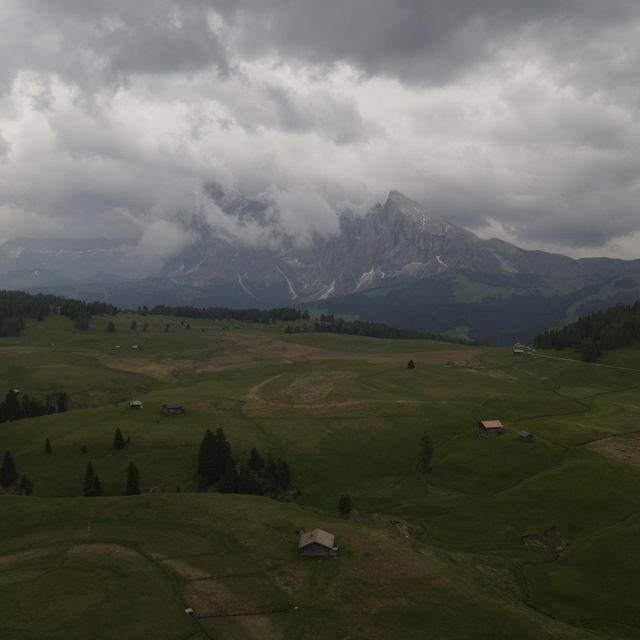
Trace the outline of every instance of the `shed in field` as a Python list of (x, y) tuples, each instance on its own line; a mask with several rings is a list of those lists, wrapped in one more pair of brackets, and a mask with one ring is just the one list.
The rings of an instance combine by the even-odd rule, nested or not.
[(300, 533), (298, 548), (301, 555), (313, 557), (332, 557), (336, 556), (338, 552), (338, 548), (334, 546), (334, 535), (321, 529), (317, 528), (310, 531)]
[(142, 409), (143, 405), (142, 401), (135, 400), (131, 400), (129, 403), (129, 408), (132, 409)]
[(177, 404), (163, 404), (162, 409), (163, 413), (167, 415), (174, 415), (183, 413), (183, 408), (182, 404)]
[(530, 432), (522, 430), (518, 434), (519, 439), (523, 441), (530, 442), (534, 440), (534, 436)]
[(491, 437), (502, 434), (504, 430), (503, 424), (498, 420), (492, 420), (488, 421), (480, 421), (478, 424), (478, 434), (482, 437)]

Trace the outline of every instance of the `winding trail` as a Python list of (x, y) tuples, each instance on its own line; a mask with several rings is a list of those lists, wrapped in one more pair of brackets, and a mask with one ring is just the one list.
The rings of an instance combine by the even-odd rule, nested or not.
[(565, 358), (547, 355), (536, 353), (536, 357), (562, 361), (574, 363), (576, 364), (592, 366), (631, 371), (640, 373), (640, 369), (636, 368), (622, 366), (616, 365), (610, 365), (602, 363), (592, 362), (586, 362), (581, 360), (577, 360), (570, 358)]

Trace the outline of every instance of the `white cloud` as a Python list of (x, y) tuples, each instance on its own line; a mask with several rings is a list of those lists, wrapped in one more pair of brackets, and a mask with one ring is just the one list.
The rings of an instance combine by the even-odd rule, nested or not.
[[(304, 243), (312, 234), (336, 231), (336, 212), (347, 206), (361, 212), (396, 188), (452, 221), (474, 229), (488, 229), (521, 246), (628, 256), (632, 249), (628, 239), (640, 230), (636, 206), (640, 129), (637, 101), (639, 10), (626, 2), (585, 2), (578, 16), (571, 2), (535, 4), (500, 0), (489, 4), (424, 1), (393, 3), (371, 0), (362, 11), (353, 2), (291, 3), (277, 1), (140, 0), (134, 3), (112, 0), (99, 3), (8, 0), (0, 5), (0, 212), (0, 238), (20, 234), (136, 237), (143, 256), (175, 253), (191, 236), (177, 231), (176, 220), (200, 214), (227, 235), (246, 243), (274, 242), (287, 233)], [(247, 219), (241, 225), (204, 198), (203, 187), (211, 182), (269, 201), (273, 232)]]

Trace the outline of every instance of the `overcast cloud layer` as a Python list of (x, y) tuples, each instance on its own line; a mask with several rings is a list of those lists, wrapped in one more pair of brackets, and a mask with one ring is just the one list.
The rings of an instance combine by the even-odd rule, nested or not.
[(337, 229), (336, 212), (347, 207), (362, 213), (394, 188), (426, 205), (429, 210), (485, 237), (498, 236), (522, 246), (578, 255), (640, 258), (640, 46), (640, 4), (635, 0), (543, 0), (536, 2), (513, 0), (143, 0), (4, 0), (0, 5), (0, 241), (12, 237), (133, 237), (144, 257), (164, 258), (186, 246), (193, 237), (176, 221), (197, 212), (230, 235), (252, 231), (238, 230), (204, 194), (203, 186), (211, 183), (271, 202), (277, 225), (304, 241), (314, 232), (329, 233)]

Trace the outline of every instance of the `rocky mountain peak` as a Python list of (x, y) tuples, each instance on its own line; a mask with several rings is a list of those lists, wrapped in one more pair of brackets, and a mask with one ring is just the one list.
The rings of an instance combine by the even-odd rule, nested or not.
[(401, 217), (406, 220), (413, 222), (418, 228), (421, 231), (438, 235), (443, 235), (455, 227), (442, 218), (428, 214), (427, 209), (398, 191), (393, 190), (389, 194), (386, 202), (384, 206), (384, 211), (389, 215)]

